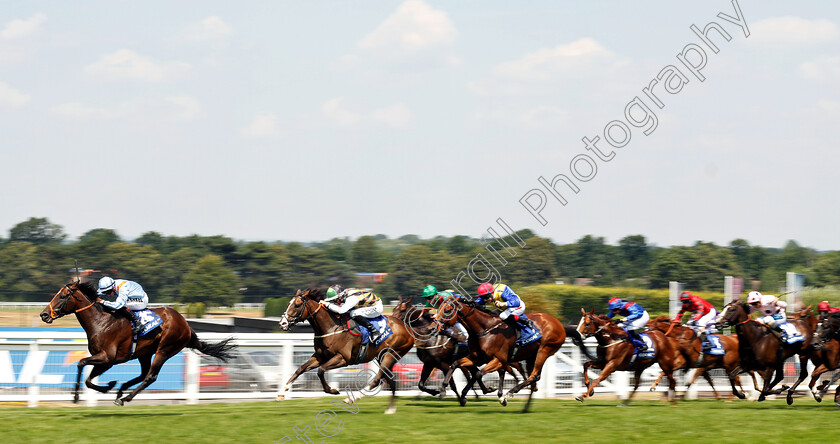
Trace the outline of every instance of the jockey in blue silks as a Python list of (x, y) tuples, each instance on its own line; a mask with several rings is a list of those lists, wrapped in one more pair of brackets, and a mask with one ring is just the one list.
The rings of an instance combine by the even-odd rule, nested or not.
[(626, 317), (617, 325), (627, 331), (633, 342), (637, 347), (639, 353), (647, 351), (647, 347), (638, 332), (644, 329), (650, 318), (648, 312), (638, 304), (634, 302), (624, 302), (618, 298), (611, 298), (608, 303), (608, 308), (611, 312), (607, 315), (610, 319), (617, 314)]

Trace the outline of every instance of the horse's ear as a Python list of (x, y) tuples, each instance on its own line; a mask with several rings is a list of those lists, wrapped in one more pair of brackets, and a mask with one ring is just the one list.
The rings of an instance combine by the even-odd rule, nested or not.
[(585, 309), (581, 307), (581, 312), (584, 316), (585, 315), (587, 314), (585, 310), (583, 310)]
[(414, 298), (414, 296), (413, 296), (408, 299), (408, 303), (411, 304), (413, 302)]
[(589, 313), (593, 315), (595, 314), (594, 306), (590, 311)]

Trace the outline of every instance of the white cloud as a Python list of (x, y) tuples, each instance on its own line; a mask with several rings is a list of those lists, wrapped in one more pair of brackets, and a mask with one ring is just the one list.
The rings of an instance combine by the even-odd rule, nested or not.
[(0, 31), (0, 38), (7, 40), (15, 40), (30, 37), (40, 32), (42, 24), (46, 21), (46, 16), (42, 13), (38, 13), (27, 19), (16, 19), (6, 23), (2, 31)]
[(268, 112), (261, 112), (255, 116), (251, 123), (240, 129), (240, 134), (246, 137), (253, 138), (264, 138), (276, 136), (279, 132), (279, 119), (275, 114)]
[(198, 41), (206, 41), (215, 40), (227, 37), (234, 33), (234, 28), (217, 16), (211, 16), (204, 19), (199, 22), (188, 25), (182, 34), (183, 38), (187, 40)]
[(30, 102), (32, 96), (21, 92), (13, 88), (0, 80), (0, 106), (12, 108), (19, 108), (24, 106)]
[(181, 62), (169, 62), (163, 63), (139, 54), (127, 49), (121, 49), (115, 52), (103, 55), (100, 60), (85, 67), (84, 71), (89, 78), (101, 81), (118, 81), (159, 82), (170, 79), (188, 70), (191, 65)]
[(519, 119), (524, 126), (535, 129), (550, 128), (554, 128), (566, 122), (569, 115), (568, 111), (552, 106), (539, 106), (529, 110), (522, 114)]
[(335, 121), (340, 125), (346, 127), (356, 127), (377, 124), (397, 128), (402, 128), (408, 125), (412, 118), (412, 111), (404, 104), (400, 103), (386, 107), (377, 109), (366, 113), (351, 111), (342, 106), (344, 101), (342, 98), (333, 98), (325, 103), (322, 107), (322, 111), (325, 116)]
[(361, 49), (368, 50), (384, 48), (411, 51), (423, 50), (431, 47), (450, 44), (454, 42), (458, 33), (453, 23), (444, 11), (434, 9), (422, 0), (406, 0), (393, 14), (388, 17), (373, 31), (360, 40), (357, 46)]
[(608, 50), (595, 41), (589, 38), (583, 38), (565, 45), (559, 45), (553, 48), (544, 48), (526, 54), (519, 59), (501, 63), (493, 69), (494, 74), (503, 77), (527, 81), (547, 81), (555, 78), (557, 72), (567, 72), (580, 71), (582, 65), (587, 65), (599, 60), (608, 60), (615, 57), (614, 53)]
[(136, 124), (170, 122), (181, 123), (194, 121), (204, 117), (204, 110), (198, 101), (190, 96), (181, 95), (161, 98), (138, 98), (125, 101), (110, 107), (94, 106), (79, 102), (72, 102), (60, 104), (52, 107), (49, 111), (57, 116), (67, 120), (86, 121), (121, 120)]
[(797, 17), (788, 16), (764, 19), (748, 25), (750, 30), (749, 42), (811, 44), (829, 42), (837, 40), (839, 34), (836, 23), (823, 19), (809, 20)]
[(816, 81), (823, 81), (830, 80), (834, 81), (840, 77), (840, 56), (836, 56), (834, 57), (820, 57), (812, 61), (802, 63), (799, 67), (800, 74), (806, 79)]

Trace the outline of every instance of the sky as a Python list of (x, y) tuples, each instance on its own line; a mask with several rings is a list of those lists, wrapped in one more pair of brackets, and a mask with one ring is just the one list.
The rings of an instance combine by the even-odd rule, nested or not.
[[(741, 0), (696, 2), (476, 1), (339, 1), (162, 1), (4, 2), (0, 19), (0, 235), (31, 217), (46, 217), (74, 238), (94, 228), (111, 228), (127, 240), (152, 230), (168, 235), (223, 235), (242, 240), (315, 241), (372, 234), (481, 237), (500, 218), (514, 230), (528, 229), (561, 244), (592, 233), (614, 243), (626, 235), (641, 234), (659, 246), (690, 245), (698, 240), (726, 244), (739, 237), (766, 247), (782, 247), (789, 239), (818, 250), (840, 250), (837, 173), (840, 159), (836, 135), (840, 114), (840, 3)], [(538, 178), (550, 183), (562, 173), (579, 191), (554, 180), (562, 205)], [(693, 24), (718, 49), (717, 53), (690, 29)], [(597, 152), (582, 141), (598, 136)]]

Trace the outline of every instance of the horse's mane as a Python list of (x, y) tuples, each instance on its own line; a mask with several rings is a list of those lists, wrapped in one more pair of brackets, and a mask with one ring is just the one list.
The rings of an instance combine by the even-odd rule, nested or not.
[(97, 288), (95, 288), (93, 284), (89, 282), (78, 283), (77, 288), (92, 302), (97, 300), (99, 296), (97, 292)]
[(306, 298), (316, 301), (322, 301), (325, 296), (325, 292), (317, 288), (307, 288), (303, 290), (305, 295), (306, 293)]
[(656, 323), (663, 322), (670, 322), (671, 320), (672, 319), (665, 315), (661, 315), (652, 320), (652, 322)]

